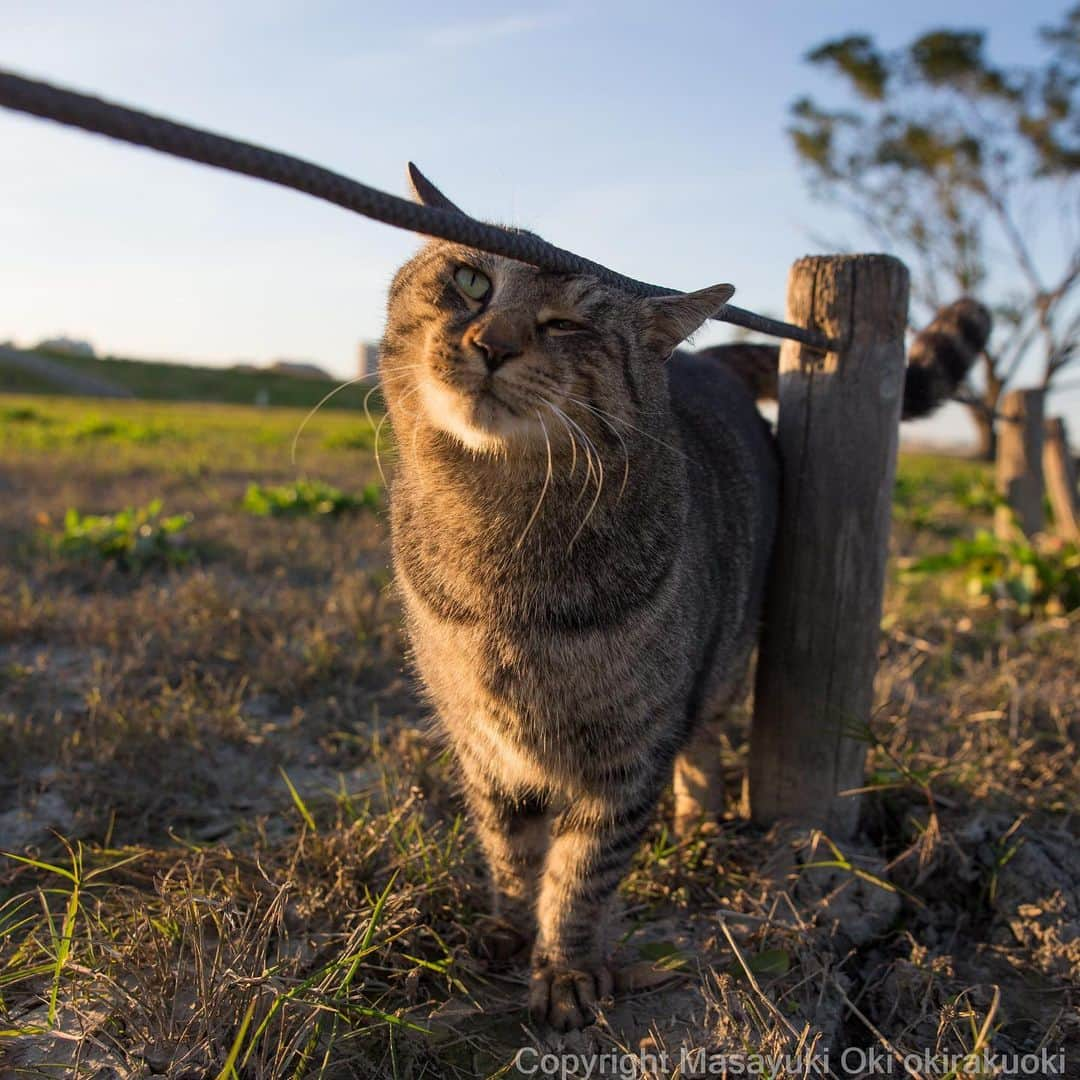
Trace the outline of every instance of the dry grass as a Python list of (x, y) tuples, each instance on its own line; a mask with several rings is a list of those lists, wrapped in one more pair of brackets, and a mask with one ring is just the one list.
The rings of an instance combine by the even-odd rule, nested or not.
[[(290, 484), (289, 443), (301, 414), (192, 406), (104, 405), (9, 397), (0, 407), (31, 412), (0, 427), (0, 844), (14, 855), (0, 861), (0, 1074), (96, 1077), (481, 1077), (512, 1074), (517, 1049), (557, 1045), (523, 1014), (524, 973), (494, 977), (469, 958), (469, 927), (485, 905), (481, 866), (454, 791), (451, 763), (425, 731), (424, 715), (406, 671), (381, 514), (365, 509), (333, 519), (254, 517), (240, 506), (247, 483)], [(1078, 625), (1074, 615), (1026, 621), (992, 607), (942, 601), (932, 582), (891, 588), (876, 715), (866, 734), (871, 758), (863, 838), (839, 851), (822, 835), (757, 831), (738, 818), (736, 803), (746, 750), (746, 717), (734, 725), (725, 752), (731, 810), (724, 822), (679, 846), (669, 840), (663, 811), (625, 886), (621, 960), (638, 984), (587, 1033), (560, 1042), (562, 1052), (610, 1054), (609, 1076), (631, 1051), (654, 1075), (674, 1075), (682, 1051), (716, 1053), (829, 1053), (834, 1074), (844, 1047), (875, 1047), (879, 1053), (1067, 1050), (1068, 1075), (1080, 1075), (1080, 861), (1077, 854)], [(190, 512), (191, 563), (132, 571), (59, 554), (50, 543), (68, 507), (107, 513), (161, 497), (167, 513)], [(300, 445), (301, 473), (355, 493), (377, 478), (367, 422), (339, 414), (314, 421)], [(964, 529), (979, 509), (955, 507), (943, 466), (912, 460), (904, 472), (932, 519), (906, 512), (896, 532), (898, 554), (934, 550), (942, 527)]]

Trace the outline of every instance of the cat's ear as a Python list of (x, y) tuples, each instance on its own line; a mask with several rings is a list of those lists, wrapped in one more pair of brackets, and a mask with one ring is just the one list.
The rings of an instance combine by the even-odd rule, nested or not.
[(718, 313), (736, 291), (731, 284), (718, 284), (695, 292), (649, 298), (643, 302), (648, 320), (647, 338), (650, 345), (666, 358), (683, 341), (701, 327), (706, 320)]
[(422, 205), (430, 207), (452, 211), (461, 214), (465, 213), (445, 196), (417, 167), (414, 163), (409, 162), (407, 166), (408, 177), (414, 200)]

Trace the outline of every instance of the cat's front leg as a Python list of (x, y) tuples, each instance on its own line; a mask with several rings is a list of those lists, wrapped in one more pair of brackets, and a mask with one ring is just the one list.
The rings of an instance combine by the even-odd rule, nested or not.
[(491, 914), (476, 921), (473, 930), (475, 950), (496, 967), (505, 966), (527, 955), (536, 931), (535, 907), (540, 873), (548, 846), (549, 828), (546, 800), (528, 791), (508, 791), (489, 775), (484, 765), (467, 754), (460, 754), (465, 793), (472, 821), (485, 855), (491, 883)]
[(607, 951), (606, 926), (613, 897), (649, 824), (662, 784), (654, 775), (620, 784), (618, 790), (574, 804), (555, 819), (537, 907), (539, 931), (534, 953), (529, 1005), (534, 1019), (562, 1031), (580, 1028), (593, 1021), (598, 1001), (610, 995), (614, 984)]

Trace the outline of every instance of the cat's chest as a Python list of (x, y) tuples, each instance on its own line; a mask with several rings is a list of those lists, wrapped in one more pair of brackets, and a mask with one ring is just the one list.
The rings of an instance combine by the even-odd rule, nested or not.
[(576, 549), (563, 534), (545, 535), (539, 529), (520, 547), (494, 530), (480, 536), (433, 520), (420, 527), (417, 515), (396, 530), (394, 546), (395, 569), (409, 601), (426, 626), (451, 632), (463, 627), (495, 629), (539, 661), (546, 643), (569, 636), (579, 642), (595, 634), (620, 634), (626, 625), (661, 618), (689, 570), (676, 531), (666, 527), (649, 530), (641, 526), (588, 535)]
[(683, 640), (677, 615), (681, 577), (676, 572), (658, 586), (649, 603), (623, 610), (618, 597), (610, 606), (586, 598), (580, 609), (573, 605), (539, 611), (532, 617), (508, 617), (504, 609), (468, 614), (449, 612), (445, 605), (416, 589), (407, 575), (400, 575), (409, 635), (420, 674), (445, 713), (463, 714), (477, 711), (500, 719), (508, 729), (536, 730), (543, 739), (554, 728), (565, 734), (580, 730), (595, 732), (625, 724), (628, 717), (653, 708), (654, 691), (691, 664), (689, 643)]

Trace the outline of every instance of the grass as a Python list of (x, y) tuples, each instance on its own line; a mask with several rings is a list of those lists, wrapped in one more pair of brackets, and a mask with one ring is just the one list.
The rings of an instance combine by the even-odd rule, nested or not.
[[(470, 929), (485, 907), (482, 869), (443, 748), (426, 733), (424, 709), (408, 676), (381, 504), (370, 423), (344, 412), (317, 414), (289, 458), (303, 410), (0, 396), (0, 459), (5, 511), (0, 521), (0, 843), (10, 854), (0, 859), (0, 1072), (11, 1075), (262, 1077), (510, 1077), (519, 1047), (551, 1048), (522, 1012), (526, 974), (493, 975), (470, 957)], [(863, 734), (870, 755), (862, 837), (850, 845), (810, 832), (760, 833), (739, 817), (738, 795), (747, 754), (747, 710), (735, 717), (722, 751), (730, 802), (724, 820), (680, 844), (667, 831), (672, 808), (665, 803), (622, 889), (621, 962), (632, 985), (577, 1048), (679, 1058), (680, 1050), (772, 1054), (830, 1046), (834, 1068), (844, 1046), (951, 1053), (1066, 1047), (1077, 1061), (1080, 898), (1076, 858), (1079, 629), (1076, 613), (1024, 612), (1009, 594), (970, 595), (964, 567), (942, 566), (913, 579), (902, 567), (945, 554), (990, 521), (983, 467), (923, 457), (903, 459), (875, 715)], [(191, 560), (118, 562), (58, 545), (69, 509), (88, 515), (153, 527), (155, 500), (184, 520)], [(332, 490), (366, 505), (362, 513), (251, 514), (243, 508), (249, 485), (284, 496)]]

